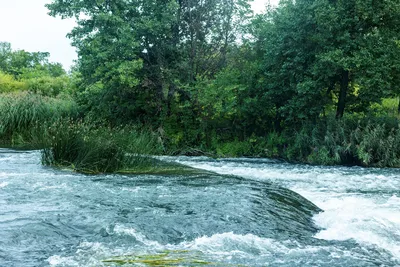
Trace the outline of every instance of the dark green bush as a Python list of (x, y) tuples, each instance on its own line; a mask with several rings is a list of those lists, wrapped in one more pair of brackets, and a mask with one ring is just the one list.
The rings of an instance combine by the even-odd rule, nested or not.
[(228, 157), (252, 156), (251, 155), (253, 154), (251, 141), (245, 140), (247, 141), (242, 141), (234, 140), (236, 141), (227, 142), (220, 144), (217, 148), (217, 156)]

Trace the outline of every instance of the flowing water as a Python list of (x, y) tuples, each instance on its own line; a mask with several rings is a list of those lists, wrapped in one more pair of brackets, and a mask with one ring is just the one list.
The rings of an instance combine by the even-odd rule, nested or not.
[(125, 266), (400, 266), (400, 174), (398, 170), (367, 169), (342, 167), (319, 167), (289, 164), (277, 161), (257, 159), (213, 160), (208, 158), (162, 157), (162, 160), (176, 162), (206, 170), (203, 174), (154, 176), (150, 175), (108, 175), (88, 176), (41, 166), (39, 151), (19, 151), (0, 149), (0, 266), (114, 266), (129, 261)]

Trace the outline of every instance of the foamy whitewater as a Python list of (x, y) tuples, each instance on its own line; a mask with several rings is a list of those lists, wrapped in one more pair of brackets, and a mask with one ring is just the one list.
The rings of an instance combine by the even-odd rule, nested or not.
[(314, 236), (319, 239), (332, 240), (347, 240), (354, 239), (359, 243), (384, 249), (392, 253), (394, 260), (400, 260), (400, 170), (392, 170), (368, 169), (357, 167), (326, 167), (286, 164), (274, 161), (267, 161), (251, 159), (236, 160), (216, 160), (210, 161), (204, 158), (198, 161), (188, 158), (182, 157), (174, 161), (197, 168), (215, 172), (222, 174), (237, 175), (251, 179), (273, 182), (279, 184), (300, 194), (321, 208), (324, 211), (314, 216), (315, 223), (323, 229)]
[(176, 260), (174, 264), (162, 264), (158, 266), (268, 266), (400, 266), (400, 172), (396, 170), (366, 169), (355, 167), (321, 167), (291, 164), (267, 159), (232, 159), (216, 160), (203, 157), (161, 157), (162, 160), (176, 162), (211, 172), (191, 176), (183, 175), (151, 176), (107, 175), (87, 176), (41, 166), (39, 151), (20, 151), (0, 149), (0, 267), (39, 266), (120, 266), (114, 259), (124, 259), (131, 262), (123, 266), (155, 266), (145, 262), (166, 255), (168, 259)]

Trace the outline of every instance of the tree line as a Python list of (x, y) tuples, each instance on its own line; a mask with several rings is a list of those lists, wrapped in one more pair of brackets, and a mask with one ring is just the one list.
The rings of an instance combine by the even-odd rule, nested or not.
[[(50, 15), (76, 19), (77, 25), (68, 35), (78, 52), (78, 59), (70, 77), (72, 84), (69, 91), (80, 107), (81, 116), (96, 120), (106, 121), (109, 125), (133, 124), (148, 127), (159, 134), (166, 146), (182, 151), (186, 148), (197, 148), (201, 150), (219, 150), (223, 154), (235, 147), (252, 147), (253, 151), (247, 154), (264, 154), (273, 156), (285, 154), (295, 135), (311, 125), (326, 125), (332, 116), (339, 123), (347, 118), (369, 118), (386, 115), (383, 106), (390, 102), (391, 108), (400, 94), (400, 4), (398, 0), (281, 0), (277, 7), (268, 6), (263, 14), (253, 15), (249, 0), (54, 0), (47, 6)], [(50, 76), (60, 75), (58, 66), (47, 63), (45, 53), (31, 54), (30, 64), (44, 66)], [(0, 48), (0, 70), (19, 78), (15, 59), (3, 59), (7, 46)], [(263, 140), (263, 150), (254, 151), (255, 146), (260, 147), (259, 140)], [(306, 155), (312, 153), (314, 145), (308, 145)]]

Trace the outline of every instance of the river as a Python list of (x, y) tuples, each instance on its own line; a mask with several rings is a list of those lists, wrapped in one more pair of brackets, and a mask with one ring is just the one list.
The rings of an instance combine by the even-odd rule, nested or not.
[(366, 169), (358, 167), (323, 167), (291, 164), (267, 159), (228, 159), (218, 160), (202, 157), (161, 157), (162, 160), (176, 162), (204, 170), (202, 174), (184, 175), (103, 175), (89, 176), (42, 166), (40, 152), (0, 149), (0, 267), (59, 266), (118, 266), (123, 262), (130, 262), (126, 266), (400, 266), (400, 171), (393, 169)]

